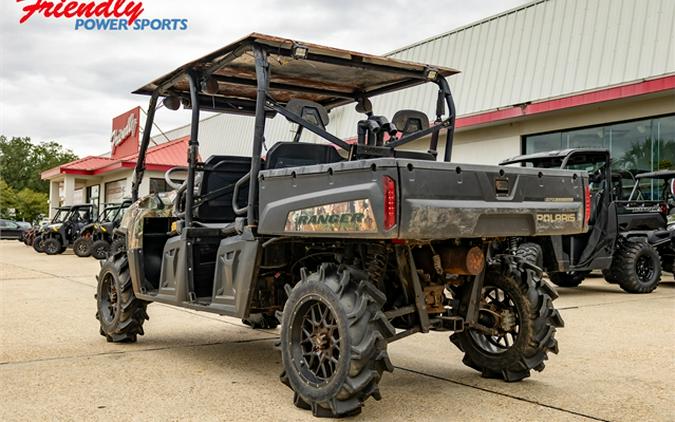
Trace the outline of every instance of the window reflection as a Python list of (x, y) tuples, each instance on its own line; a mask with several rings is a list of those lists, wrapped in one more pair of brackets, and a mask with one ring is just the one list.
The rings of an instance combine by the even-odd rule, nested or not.
[[(609, 148), (612, 158), (612, 167), (614, 171), (627, 177), (640, 173), (665, 169), (675, 169), (675, 114), (666, 117), (653, 118), (586, 128), (571, 129), (557, 132), (525, 136), (524, 149), (526, 154), (568, 148)], [(660, 196), (659, 185), (649, 182), (649, 186), (644, 187), (643, 193), (652, 197)]]

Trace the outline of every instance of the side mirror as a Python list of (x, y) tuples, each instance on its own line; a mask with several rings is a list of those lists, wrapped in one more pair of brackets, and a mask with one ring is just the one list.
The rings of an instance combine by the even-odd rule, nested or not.
[(675, 177), (668, 182), (669, 184), (671, 194), (675, 199)]
[(373, 109), (371, 101), (367, 98), (360, 98), (357, 103), (355, 110), (359, 113), (365, 114), (369, 114), (372, 113)]

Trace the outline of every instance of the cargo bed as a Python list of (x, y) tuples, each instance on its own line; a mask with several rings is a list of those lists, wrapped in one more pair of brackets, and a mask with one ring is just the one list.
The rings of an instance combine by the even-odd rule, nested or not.
[[(261, 171), (259, 180), (260, 234), (321, 236), (424, 240), (438, 239), (576, 234), (586, 230), (584, 222), (584, 192), (588, 183), (586, 172), (551, 169), (487, 166), (391, 158), (365, 160)], [(395, 203), (387, 202), (387, 210), (395, 209), (394, 224), (385, 217), (386, 190), (394, 186)]]

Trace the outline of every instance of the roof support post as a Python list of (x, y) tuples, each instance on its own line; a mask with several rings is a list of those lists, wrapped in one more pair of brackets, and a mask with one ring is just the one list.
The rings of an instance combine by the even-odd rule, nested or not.
[(450, 88), (446, 79), (439, 75), (436, 82), (439, 86), (445, 97), (445, 100), (448, 107), (448, 113), (449, 111), (448, 120), (449, 124), (447, 128), (446, 137), (444, 157), (445, 162), (451, 162), (456, 116), (456, 111), (454, 102)]
[(197, 75), (193, 72), (188, 72), (187, 77), (190, 89), (191, 107), (191, 117), (190, 136), (187, 161), (188, 161), (188, 168), (186, 184), (185, 222), (185, 227), (192, 227), (192, 219), (194, 196), (195, 177), (196, 173), (197, 159), (199, 152), (199, 145), (198, 138), (200, 111), (200, 105), (198, 95), (199, 88)]
[(264, 141), (265, 123), (266, 116), (265, 107), (269, 82), (269, 67), (267, 57), (267, 53), (264, 48), (258, 45), (254, 44), (255, 61), (257, 85), (256, 108), (253, 145), (249, 185), (247, 217), (247, 226), (253, 226), (257, 225), (256, 214), (258, 174), (260, 170), (261, 164), (262, 145)]
[(159, 94), (158, 90), (155, 90), (152, 94), (149, 103), (143, 135), (140, 146), (132, 182), (132, 201), (135, 202), (138, 198), (138, 193), (141, 182), (142, 181), (145, 168), (145, 157), (148, 146), (149, 145), (153, 122)]

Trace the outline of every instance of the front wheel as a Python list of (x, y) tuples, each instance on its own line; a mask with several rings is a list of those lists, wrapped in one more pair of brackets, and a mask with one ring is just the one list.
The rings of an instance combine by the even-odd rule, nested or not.
[(280, 380), (294, 391), (296, 406), (312, 411), (314, 416), (329, 417), (342, 417), (359, 414), (364, 401), (371, 396), (380, 400), (378, 385), (383, 372), (393, 370), (387, 354), (387, 338), (395, 333), (381, 309), (386, 299), (384, 294), (367, 281), (367, 275), (351, 268), (328, 263), (323, 263), (318, 271), (306, 277), (304, 270), (302, 279), (291, 291), (283, 312), (280, 345), (284, 370)]
[(578, 287), (583, 281), (590, 273), (592, 271), (570, 271), (568, 272), (561, 272), (549, 273), (548, 275), (551, 281), (555, 284), (560, 287)]
[[(478, 324), (453, 335), (449, 338), (465, 354), (463, 363), (489, 378), (500, 378), (510, 382), (520, 380), (529, 376), (531, 369), (543, 371), (548, 352), (558, 353), (558, 345), (555, 338), (556, 328), (564, 326), (562, 318), (551, 302), (558, 296), (553, 287), (541, 278), (536, 271), (518, 260), (504, 259), (501, 264), (491, 267), (485, 276), (480, 302)], [(462, 301), (464, 309), (468, 307), (470, 289), (465, 289)]]
[(134, 294), (126, 255), (121, 254), (104, 262), (97, 278), (98, 283), (96, 296), (97, 302), (97, 311), (96, 316), (100, 324), (100, 334), (106, 338), (108, 342), (135, 342), (138, 335), (144, 335), (143, 324), (149, 318), (146, 311), (147, 302), (137, 299)]
[(43, 248), (45, 253), (48, 255), (55, 255), (63, 253), (62, 246), (63, 246), (59, 239), (52, 237), (45, 240)]
[(110, 250), (110, 243), (104, 240), (97, 240), (92, 243), (91, 248), (91, 256), (99, 260), (106, 259)]
[(35, 251), (39, 253), (43, 253), (44, 251), (44, 240), (42, 236), (36, 236), (32, 242), (32, 246)]
[(79, 257), (89, 257), (91, 254), (91, 249), (92, 243), (90, 237), (78, 237), (73, 244), (73, 250), (75, 254)]

